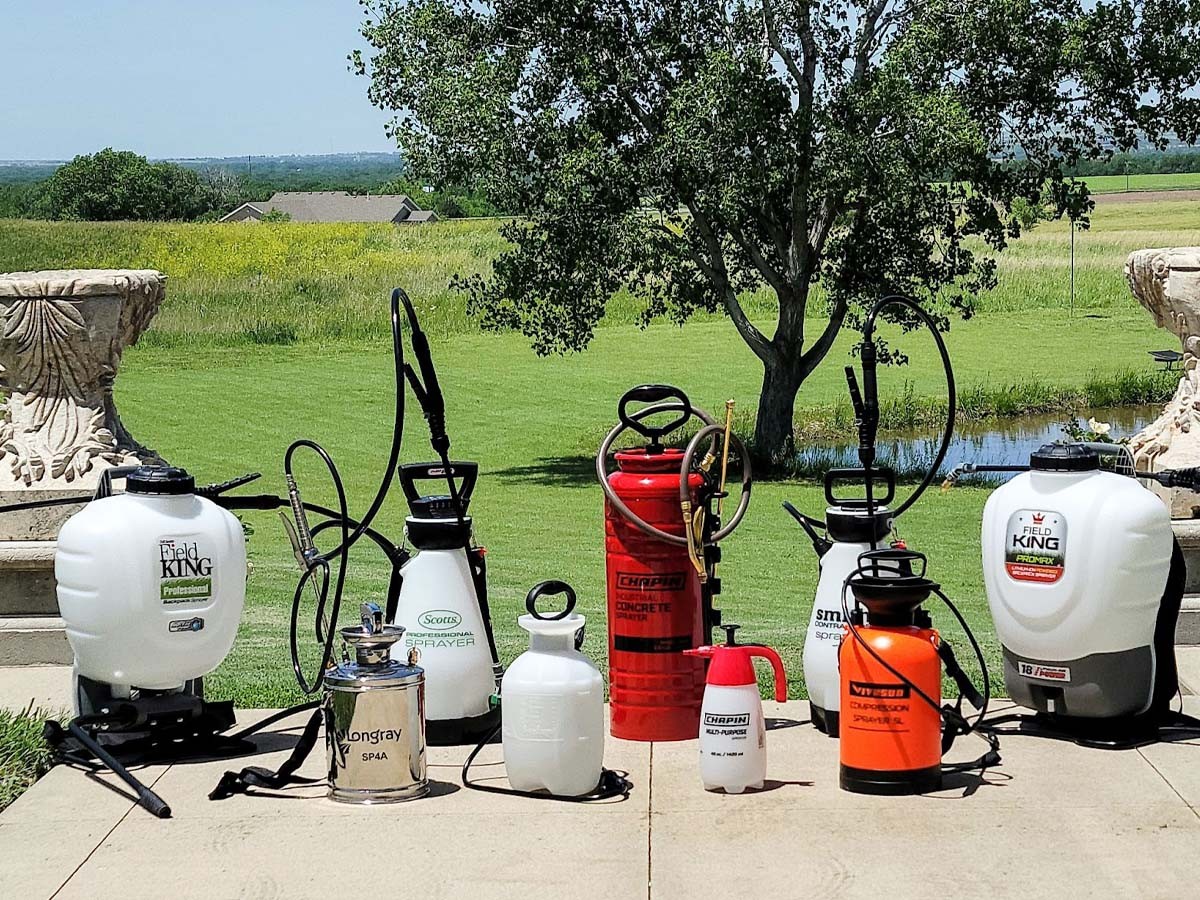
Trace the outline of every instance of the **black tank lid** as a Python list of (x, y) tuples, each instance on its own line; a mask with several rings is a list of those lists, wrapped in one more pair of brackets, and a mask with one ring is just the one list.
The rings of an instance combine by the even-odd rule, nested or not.
[(1095, 451), (1077, 443), (1065, 443), (1055, 442), (1043, 446), (1030, 455), (1030, 469), (1037, 471), (1062, 472), (1082, 472), (1096, 470), (1100, 467), (1099, 456)]
[(126, 477), (126, 493), (152, 495), (184, 495), (193, 494), (195, 490), (194, 478), (182, 468), (159, 466), (140, 466)]

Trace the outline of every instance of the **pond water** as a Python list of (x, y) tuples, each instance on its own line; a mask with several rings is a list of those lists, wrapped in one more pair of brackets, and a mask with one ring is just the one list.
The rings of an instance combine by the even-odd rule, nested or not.
[[(1157, 417), (1162, 408), (1155, 406), (1131, 406), (1093, 410), (1086, 414), (1072, 417), (1065, 413), (1030, 416), (990, 423), (969, 423), (958, 426), (942, 467), (941, 475), (963, 462), (982, 465), (1026, 464), (1032, 451), (1047, 443), (1066, 438), (1062, 423), (1071, 418), (1086, 428), (1088, 417), (1111, 424), (1110, 437), (1115, 440), (1134, 435)], [(890, 466), (903, 476), (926, 471), (936, 452), (941, 435), (891, 432), (880, 436), (877, 442), (879, 464)], [(836, 466), (854, 467), (858, 465), (857, 443), (844, 442), (813, 445), (801, 449), (798, 454), (805, 469), (817, 471)], [(1006, 477), (1002, 473), (994, 477), (1001, 479)]]

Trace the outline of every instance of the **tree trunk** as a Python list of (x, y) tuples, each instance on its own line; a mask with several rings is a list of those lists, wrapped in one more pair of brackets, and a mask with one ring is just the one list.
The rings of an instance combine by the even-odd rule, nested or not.
[(755, 465), (760, 468), (775, 469), (795, 452), (793, 429), (794, 405), (803, 377), (795, 361), (777, 357), (764, 363), (764, 374), (758, 408), (754, 438)]

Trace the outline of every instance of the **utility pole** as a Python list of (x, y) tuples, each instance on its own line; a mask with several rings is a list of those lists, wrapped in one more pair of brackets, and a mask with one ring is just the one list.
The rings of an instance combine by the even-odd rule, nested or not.
[(252, 180), (252, 159), (250, 154), (248, 154), (247, 157), (248, 174), (247, 179), (248, 181)]
[(1070, 221), (1070, 314), (1072, 318), (1074, 314), (1075, 298), (1075, 242), (1076, 224), (1073, 218)]

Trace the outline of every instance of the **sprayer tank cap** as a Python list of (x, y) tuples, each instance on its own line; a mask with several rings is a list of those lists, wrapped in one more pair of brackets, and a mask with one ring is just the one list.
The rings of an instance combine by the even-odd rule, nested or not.
[(558, 636), (573, 635), (585, 626), (586, 617), (577, 613), (572, 613), (562, 618), (538, 618), (531, 614), (522, 615), (518, 619), (518, 625), (531, 634), (546, 636)]

